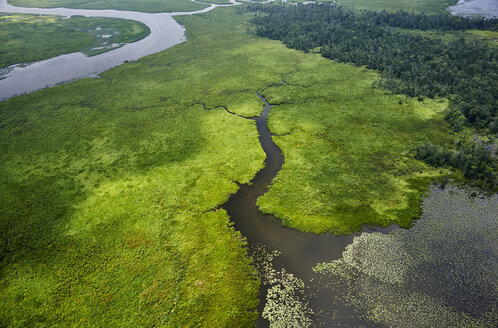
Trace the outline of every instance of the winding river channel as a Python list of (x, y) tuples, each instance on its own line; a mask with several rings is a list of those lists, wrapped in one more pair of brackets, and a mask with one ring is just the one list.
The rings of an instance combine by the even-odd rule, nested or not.
[[(305, 282), (318, 278), (318, 275), (311, 270), (317, 263), (329, 261), (340, 258), (346, 246), (353, 242), (355, 235), (339, 236), (328, 234), (317, 235), (300, 231), (282, 226), (282, 222), (273, 216), (263, 214), (256, 205), (257, 198), (264, 194), (284, 163), (284, 157), (280, 149), (272, 140), (272, 135), (267, 126), (267, 117), (272, 107), (262, 95), (258, 94), (264, 105), (264, 109), (259, 117), (255, 118), (260, 143), (266, 155), (265, 167), (257, 173), (249, 185), (242, 185), (237, 192), (230, 197), (223, 207), (230, 216), (235, 228), (240, 231), (247, 240), (252, 251), (256, 253), (261, 245), (268, 252), (277, 251), (281, 254), (273, 259), (272, 265), (275, 270), (284, 270)], [(262, 313), (266, 300), (267, 286), (262, 285), (260, 292), (260, 308), (258, 312)], [(314, 298), (313, 308), (318, 309), (327, 308), (327, 299)], [(398, 228), (395, 226), (380, 228), (376, 230), (386, 233)], [(258, 321), (258, 327), (266, 327), (269, 323), (261, 317)], [(311, 289), (306, 291), (308, 297), (316, 294), (316, 290)], [(252, 254), (256, 257), (263, 256), (265, 254)], [(330, 327), (335, 327), (338, 322), (333, 322)], [(363, 231), (372, 231), (365, 227)]]
[[(266, 154), (265, 167), (257, 173), (249, 185), (242, 185), (223, 206), (230, 216), (235, 226), (247, 240), (252, 252), (260, 245), (269, 252), (277, 250), (280, 254), (271, 261), (275, 270), (284, 270), (306, 283), (318, 279), (318, 275), (311, 270), (317, 263), (330, 261), (341, 258), (347, 245), (351, 244), (355, 237), (372, 230), (366, 228), (359, 234), (347, 236), (336, 236), (329, 234), (314, 235), (283, 227), (281, 221), (270, 215), (262, 214), (256, 205), (257, 198), (264, 194), (284, 163), (284, 157), (281, 151), (272, 140), (272, 135), (267, 126), (267, 117), (272, 107), (263, 96), (259, 95), (264, 107), (260, 116), (255, 119), (261, 145)], [(185, 41), (185, 29), (173, 19), (175, 15), (188, 15), (207, 12), (219, 6), (214, 4), (200, 11), (173, 13), (144, 13), (128, 11), (102, 10), (24, 8), (8, 5), (6, 0), (0, 0), (0, 12), (52, 15), (119, 18), (139, 21), (150, 27), (150, 34), (144, 39), (96, 56), (88, 57), (81, 53), (68, 54), (26, 65), (15, 65), (11, 67), (0, 82), (0, 100), (80, 78), (96, 76), (100, 73), (125, 62), (138, 59), (147, 55), (159, 52)], [(318, 289), (305, 290), (305, 296), (314, 296), (308, 305), (315, 311), (327, 308), (327, 297), (320, 298)], [(353, 319), (343, 323), (339, 317), (333, 323), (330, 319), (319, 326), (336, 327), (342, 324), (361, 325), (360, 319)], [(262, 284), (260, 292), (260, 314), (266, 302), (267, 285)], [(387, 233), (398, 228), (393, 226), (386, 228), (377, 228), (377, 232)], [(268, 327), (269, 322), (260, 317), (258, 327)], [(237, 4), (236, 0), (231, 0), (231, 5)]]
[[(70, 9), (66, 8), (32, 8), (18, 7), (7, 4), (7, 0), (0, 0), (0, 12), (13, 13), (70, 16), (77, 15), (87, 17), (102, 17), (128, 19), (138, 21), (149, 27), (151, 33), (143, 39), (133, 43), (129, 43), (120, 48), (90, 57), (80, 52), (62, 55), (49, 59), (32, 63), (28, 65), (14, 65), (6, 69), (6, 73), (0, 81), (0, 101), (11, 97), (85, 77), (94, 77), (101, 73), (126, 61), (131, 61), (169, 48), (186, 40), (184, 28), (172, 17), (180, 15), (189, 15), (207, 12), (221, 5), (212, 5), (201, 10), (189, 12), (157, 13), (146, 13), (131, 11)], [(232, 5), (236, 4), (235, 0), (231, 0)]]

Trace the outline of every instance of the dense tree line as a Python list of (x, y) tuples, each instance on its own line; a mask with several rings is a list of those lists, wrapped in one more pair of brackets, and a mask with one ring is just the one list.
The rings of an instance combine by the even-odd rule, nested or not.
[[(446, 118), (456, 132), (466, 124), (473, 126), (486, 133), (498, 134), (498, 119), (496, 114), (498, 102), (498, 47), (490, 47), (485, 43), (453, 36), (447, 38), (428, 35), (424, 30), (449, 31), (473, 29), (498, 31), (498, 20), (470, 19), (447, 15), (443, 16), (397, 12), (353, 11), (340, 6), (325, 4), (308, 5), (250, 5), (246, 10), (256, 13), (253, 23), (259, 36), (283, 41), (288, 47), (304, 51), (319, 50), (324, 57), (382, 71), (378, 85), (394, 92), (410, 96), (445, 97), (451, 99)], [(448, 165), (462, 170), (463, 174), (470, 179), (483, 181), (495, 189), (498, 169), (492, 153), (484, 147), (477, 145), (461, 147), (459, 151), (447, 150), (429, 144), (417, 150), (417, 157), (436, 166)]]
[(461, 170), (464, 176), (474, 181), (478, 181), (485, 185), (490, 189), (496, 189), (498, 178), (498, 160), (494, 157), (492, 153), (485, 145), (478, 143), (473, 143), (469, 145), (465, 145), (459, 144), (457, 150), (452, 150), (441, 147), (429, 142), (417, 149), (415, 157), (437, 167), (449, 166)]
[(253, 20), (258, 35), (283, 41), (289, 47), (305, 51), (319, 48), (323, 56), (334, 60), (362, 65), (382, 72), (381, 86), (394, 92), (406, 94), (410, 96), (447, 97), (453, 99), (447, 117), (456, 131), (466, 123), (493, 133), (498, 133), (498, 121), (496, 115), (498, 98), (498, 50), (483, 43), (453, 37), (445, 41), (438, 37), (429, 37), (413, 30), (432, 30), (447, 31), (473, 29), (498, 30), (498, 20), (470, 19), (451, 16), (442, 16), (396, 12), (354, 11), (338, 6), (322, 4), (300, 6), (268, 5), (250, 5), (247, 10), (259, 13)]

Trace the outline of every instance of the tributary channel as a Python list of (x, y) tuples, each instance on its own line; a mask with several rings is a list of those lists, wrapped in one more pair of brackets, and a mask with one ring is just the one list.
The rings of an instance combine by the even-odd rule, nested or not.
[[(272, 107), (262, 95), (258, 94), (264, 105), (264, 109), (259, 117), (255, 119), (261, 145), (266, 154), (265, 167), (256, 174), (250, 184), (240, 186), (239, 190), (222, 206), (230, 216), (235, 228), (247, 239), (250, 249), (254, 251), (255, 246), (262, 246), (269, 252), (277, 250), (281, 254), (274, 259), (272, 264), (276, 270), (284, 270), (305, 282), (318, 278), (318, 275), (311, 270), (317, 263), (329, 261), (340, 258), (346, 246), (352, 242), (355, 235), (343, 236), (337, 236), (330, 234), (323, 234), (317, 235), (310, 233), (304, 233), (300, 231), (282, 226), (282, 222), (273, 216), (263, 214), (256, 205), (257, 198), (264, 194), (274, 178), (280, 170), (284, 162), (284, 157), (280, 149), (272, 140), (272, 135), (267, 126), (267, 117)], [(261, 313), (266, 302), (266, 295), (267, 287), (262, 284), (260, 292), (260, 305), (259, 312)], [(315, 297), (313, 306), (315, 310), (326, 308), (328, 304), (321, 304), (320, 299)], [(384, 228), (379, 228), (375, 231), (386, 233), (395, 230), (396, 226)], [(267, 327), (270, 323), (260, 317), (258, 321), (258, 327)], [(317, 291), (308, 289), (307, 294), (316, 294)], [(335, 327), (337, 323), (330, 323), (329, 327)], [(258, 257), (263, 254), (253, 254)], [(366, 227), (364, 231), (371, 231)]]
[[(249, 248), (253, 250), (258, 246), (262, 246), (269, 252), (276, 250), (281, 253), (273, 261), (274, 269), (279, 270), (284, 269), (306, 283), (318, 278), (312, 269), (317, 263), (328, 262), (341, 257), (345, 247), (351, 243), (355, 235), (345, 236), (336, 236), (329, 234), (318, 235), (305, 233), (284, 227), (278, 218), (261, 213), (256, 205), (257, 198), (264, 194), (284, 163), (284, 156), (272, 139), (272, 135), (267, 126), (267, 117), (272, 107), (263, 96), (259, 95), (264, 105), (264, 109), (259, 117), (253, 119), (256, 123), (261, 145), (266, 154), (265, 167), (257, 173), (249, 185), (242, 185), (223, 206), (230, 216), (236, 229), (247, 239)], [(185, 41), (185, 29), (172, 18), (176, 15), (188, 15), (210, 11), (219, 5), (212, 5), (202, 10), (192, 12), (152, 14), (128, 11), (102, 10), (24, 8), (8, 5), (6, 0), (0, 0), (0, 12), (69, 16), (78, 15), (89, 17), (107, 17), (129, 19), (142, 22), (150, 28), (150, 35), (141, 40), (93, 57), (88, 57), (80, 53), (68, 54), (22, 66), (16, 65), (10, 68), (4, 79), (0, 80), (0, 100), (80, 78), (95, 76), (108, 69), (128, 61), (161, 51)], [(326, 308), (326, 304), (317, 297), (318, 291), (308, 289), (305, 293), (316, 296), (309, 304), (315, 310)], [(260, 292), (260, 314), (265, 305), (267, 286), (262, 285)], [(342, 324), (339, 322), (322, 322), (319, 326), (334, 327)], [(260, 317), (257, 323), (258, 327), (267, 327), (269, 322)], [(374, 231), (386, 233), (397, 228), (396, 227), (379, 228)], [(231, 0), (232, 5), (237, 4), (235, 0)], [(366, 227), (363, 232), (371, 231)]]

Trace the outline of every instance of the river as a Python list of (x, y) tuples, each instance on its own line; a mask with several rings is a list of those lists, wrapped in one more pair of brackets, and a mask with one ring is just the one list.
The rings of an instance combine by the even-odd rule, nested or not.
[[(256, 204), (256, 200), (267, 191), (268, 187), (281, 168), (284, 162), (284, 157), (280, 149), (272, 140), (272, 135), (267, 126), (267, 117), (272, 107), (262, 95), (258, 94), (263, 103), (264, 109), (259, 117), (255, 118), (260, 143), (266, 155), (265, 167), (256, 174), (250, 184), (240, 186), (239, 190), (222, 206), (230, 216), (235, 228), (240, 231), (247, 240), (253, 256), (264, 262), (261, 246), (267, 252), (277, 251), (281, 254), (274, 258), (271, 264), (273, 269), (290, 273), (305, 283), (306, 290), (303, 290), (305, 298), (311, 302), (310, 307), (316, 309), (327, 309), (328, 297), (316, 297), (317, 286), (308, 286), (308, 282), (320, 278), (312, 269), (317, 263), (329, 261), (340, 258), (346, 246), (352, 243), (354, 237), (359, 235), (338, 236), (327, 233), (317, 235), (300, 231), (282, 226), (282, 221), (271, 215), (262, 214)], [(262, 284), (260, 292), (260, 304), (259, 313), (263, 312), (266, 301), (266, 293), (269, 286)], [(398, 228), (396, 225), (385, 228), (376, 228), (375, 231), (387, 233)], [(258, 321), (258, 327), (267, 327), (270, 323), (261, 317)], [(338, 322), (329, 322), (327, 326), (336, 327)], [(372, 232), (369, 228), (365, 226), (362, 232)], [(262, 280), (268, 279), (262, 271)], [(347, 318), (347, 323), (351, 324), (351, 318)], [(353, 318), (353, 323), (359, 322)]]
[[(128, 19), (141, 22), (149, 27), (151, 33), (143, 39), (133, 43), (129, 43), (120, 48), (91, 57), (79, 52), (61, 55), (54, 58), (36, 62), (26, 65), (13, 65), (5, 70), (4, 78), (0, 80), (0, 101), (18, 95), (35, 91), (44, 88), (85, 77), (95, 77), (100, 73), (121, 64), (126, 61), (131, 61), (169, 48), (186, 40), (184, 28), (172, 17), (180, 15), (189, 15), (207, 12), (221, 5), (213, 5), (201, 10), (189, 12), (157, 13), (145, 13), (130, 11), (106, 10), (93, 10), (58, 8), (45, 9), (41, 8), (30, 8), (18, 7), (7, 4), (7, 0), (0, 0), (0, 12), (49, 15), (71, 16), (78, 15), (88, 17), (102, 17)], [(233, 6), (237, 4), (235, 0), (231, 0)]]
[(476, 16), (480, 16), (488, 18), (498, 18), (498, 1), (494, 0), (460, 0), (457, 4), (453, 6), (449, 6), (447, 9), (451, 14), (456, 15), (469, 17)]
[[(330, 261), (341, 258), (345, 249), (359, 234), (347, 236), (336, 236), (329, 234), (314, 235), (283, 227), (280, 220), (270, 215), (263, 215), (256, 206), (256, 199), (264, 194), (284, 163), (284, 157), (281, 151), (272, 140), (272, 136), (267, 126), (267, 117), (272, 107), (263, 96), (259, 95), (264, 109), (259, 117), (250, 119), (255, 120), (261, 145), (266, 154), (265, 167), (256, 174), (250, 185), (242, 185), (223, 206), (230, 216), (235, 226), (247, 240), (253, 256), (260, 257), (262, 247), (268, 254), (276, 250), (281, 254), (273, 258), (271, 266), (284, 277), (288, 272), (308, 286), (318, 286), (307, 282), (317, 281), (319, 277), (312, 269), (317, 263)], [(212, 5), (200, 11), (177, 13), (144, 13), (128, 11), (101, 10), (22, 8), (8, 5), (5, 0), (0, 0), (0, 12), (71, 16), (78, 15), (89, 17), (110, 17), (137, 20), (148, 26), (151, 32), (146, 38), (111, 51), (92, 57), (79, 53), (68, 54), (23, 66), (13, 66), (4, 79), (0, 81), (0, 99), (4, 99), (50, 86), (84, 77), (96, 76), (107, 69), (138, 58), (161, 51), (185, 41), (185, 29), (172, 18), (177, 15), (188, 15), (210, 11), (220, 5)], [(298, 295), (303, 302), (316, 313), (321, 309), (327, 309), (330, 291), (319, 291), (317, 287), (305, 289)], [(322, 326), (335, 327), (342, 324), (349, 324), (353, 326), (367, 325), (362, 319), (346, 313), (351, 310), (345, 307), (337, 310), (342, 311), (342, 316), (322, 322)], [(259, 312), (263, 312), (266, 302), (266, 294), (272, 283), (261, 285)], [(256, 324), (260, 327), (267, 327), (270, 323), (261, 317)], [(386, 234), (398, 227), (392, 226), (375, 230)], [(266, 273), (261, 271), (263, 282)], [(365, 227), (364, 232), (372, 231)], [(234, 0), (231, 5), (237, 4)]]

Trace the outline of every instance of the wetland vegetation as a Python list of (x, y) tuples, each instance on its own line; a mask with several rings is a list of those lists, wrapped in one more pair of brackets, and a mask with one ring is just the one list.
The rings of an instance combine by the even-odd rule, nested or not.
[[(257, 285), (248, 259), (223, 210), (216, 210), (241, 183), (247, 183), (262, 165), (264, 156), (258, 143), (255, 124), (226, 111), (249, 117), (260, 114), (263, 106), (256, 93), (260, 89), (276, 105), (270, 117), (270, 129), (283, 136), (274, 138), (286, 155), (286, 164), (273, 187), (260, 204), (266, 210), (272, 202), (286, 224), (309, 231), (349, 232), (364, 224), (409, 224), (419, 213), (420, 196), (437, 172), (403, 152), (433, 136), (444, 139), (443, 101), (419, 101), (386, 94), (370, 86), (379, 74), (349, 65), (335, 63), (319, 56), (285, 48), (283, 44), (247, 34), (249, 15), (234, 15), (234, 8), (221, 8), (207, 14), (177, 18), (187, 29), (188, 41), (169, 50), (107, 71), (98, 79), (85, 79), (0, 102), (1, 135), (2, 259), (2, 323), (6, 325), (29, 325), (35, 322), (67, 324), (79, 318), (88, 326), (102, 321), (117, 325), (155, 324), (172, 325), (179, 322), (209, 326), (212, 322), (242, 325), (254, 319)], [(320, 204), (333, 198), (336, 188), (347, 193), (322, 209)], [(361, 195), (363, 180), (373, 188), (379, 181), (385, 185)], [(315, 174), (336, 174), (333, 181), (317, 182), (321, 177)], [(378, 210), (382, 215), (352, 216), (364, 210), (365, 214)], [(301, 176), (294, 182), (289, 180), (289, 174)], [(326, 198), (311, 199), (322, 192)], [(402, 126), (391, 133), (391, 126)], [(399, 220), (393, 213), (404, 213)]]
[[(255, 259), (254, 267), (242, 235), (234, 229), (222, 204), (265, 165), (254, 120), (245, 119), (258, 116), (264, 107), (258, 93), (273, 105), (267, 123), (286, 159), (282, 169), (258, 204), (263, 212), (275, 214), (284, 225), (307, 232), (349, 234), (367, 225), (411, 227), (422, 213), (422, 203), (432, 181), (449, 177), (462, 181), (473, 168), (465, 158), (474, 158), (483, 149), (454, 143), (456, 138), (469, 139), (474, 132), (491, 131), (489, 118), (480, 126), (464, 116), (460, 132), (447, 117), (457, 103), (443, 94), (408, 93), (400, 89), (379, 88), (380, 72), (322, 57), (315, 46), (290, 49), (279, 41), (257, 36), (253, 23), (261, 24), (266, 17), (228, 7), (197, 15), (176, 17), (187, 30), (187, 41), (170, 49), (106, 71), (99, 78), (84, 79), (0, 102), (0, 326), (83, 326), (251, 327), (257, 317), (259, 282), (269, 285), (268, 303), (262, 313), (276, 328), (295, 322), (310, 327), (313, 310), (300, 301), (305, 292), (304, 282), (287, 272)], [(423, 223), (433, 216), (439, 220), (391, 235), (365, 234), (356, 239), (339, 261), (322, 263), (315, 270), (346, 288), (338, 301), (354, 306), (365, 320), (374, 324), (405, 323), (440, 325), (442, 320), (459, 325), (496, 323), (496, 298), (485, 290), (496, 290), (496, 262), (490, 261), (490, 245), (495, 245), (496, 213), (492, 212), (496, 199), (467, 199), (459, 189), (450, 189), (425, 200)], [(47, 1), (15, 0), (14, 5), (63, 6), (154, 11), (199, 9), (207, 6), (188, 1), (106, 2)], [(462, 247), (476, 240), (485, 242), (474, 247), (476, 257), (469, 256)], [(414, 40), (409, 26), (390, 26)], [(467, 296), (451, 283), (474, 287)], [(435, 42), (453, 42), (434, 33)], [(450, 265), (450, 275), (436, 271)], [(439, 294), (433, 292), (442, 284), (448, 287)], [(466, 171), (452, 170), (449, 166), (471, 168)], [(362, 12), (375, 17), (400, 17)], [(492, 81), (497, 78), (487, 71), (484, 76)], [(289, 28), (293, 41), (300, 34)], [(477, 304), (473, 296), (486, 295)], [(467, 272), (474, 265), (483, 270)], [(477, 31), (476, 37), (493, 31)], [(414, 314), (409, 319), (399, 313)], [(446, 152), (454, 144), (457, 150)]]
[(106, 18), (95, 18), (75, 17), (65, 18), (58, 16), (51, 16), (16, 14), (0, 14), (0, 68), (19, 63), (26, 63), (51, 58), (63, 54), (81, 51), (89, 55), (94, 55), (114, 49), (124, 44), (142, 39), (150, 33), (149, 28), (140, 22), (122, 19)]
[(357, 9), (376, 10), (380, 11), (385, 10), (393, 12), (400, 11), (400, 10), (414, 12), (422, 12), (434, 14), (447, 15), (445, 8), (451, 5), (455, 5), (459, 0), (337, 0), (336, 3), (350, 8)]
[[(386, 90), (411, 97), (418, 97), (422, 102), (424, 96), (433, 99), (443, 98), (451, 99), (445, 117), (455, 131), (462, 131), (466, 126), (476, 129), (478, 133), (495, 137), (498, 132), (497, 100), (498, 90), (496, 82), (498, 67), (498, 48), (476, 40), (463, 32), (469, 30), (498, 32), (498, 19), (471, 19), (449, 16), (440, 16), (401, 12), (354, 11), (340, 7), (327, 5), (316, 5), (298, 6), (252, 5), (247, 9), (260, 13), (253, 21), (258, 35), (281, 40), (289, 47), (305, 51), (313, 51), (321, 53), (324, 57), (381, 71), (383, 76), (375, 84)], [(482, 146), (483, 151), (488, 151), (490, 160), (486, 165), (487, 169), (473, 172), (475, 166), (470, 157), (462, 157), (466, 164), (452, 166), (456, 168), (463, 166), (468, 167), (464, 175), (478, 184), (483, 184), (495, 191), (498, 177), (498, 164), (487, 147)], [(444, 31), (463, 31), (458, 39), (453, 33), (449, 38), (445, 37)], [(426, 36), (427, 31), (437, 31), (441, 33), (439, 37), (434, 34)]]
[[(423, 205), (424, 214), (414, 227), (409, 230), (397, 230), (386, 235), (378, 233), (363, 234), (355, 239), (346, 249), (342, 258), (332, 262), (318, 264), (314, 270), (322, 274), (322, 288), (328, 288), (331, 309), (344, 302), (356, 310), (355, 315), (363, 317), (370, 326), (443, 327), (495, 327), (497, 322), (498, 260), (495, 248), (497, 243), (496, 226), (496, 207), (497, 197), (469, 197), (469, 191), (451, 187), (444, 190), (433, 188), (430, 196), (425, 199)], [(328, 316), (342, 315), (331, 311)]]
[[(247, 91), (254, 81), (241, 79), (240, 74), (226, 76), (231, 60), (248, 61), (252, 53), (243, 56), (228, 46), (245, 40), (241, 25), (237, 30), (225, 28), (229, 24), (237, 25), (231, 14), (220, 15), (225, 24), (215, 24), (200, 17), (184, 17), (181, 22), (198, 32), (187, 35), (192, 40), (171, 50), (106, 72), (99, 79), (86, 79), (4, 101), (0, 104), (1, 142), (1, 250), (2, 265), (0, 317), (4, 326), (69, 325), (79, 322), (83, 326), (109, 325), (120, 326), (160, 325), (185, 326), (249, 326), (255, 318), (258, 284), (239, 235), (230, 227), (226, 213), (217, 209), (237, 187), (236, 183), (247, 183), (262, 165), (264, 156), (260, 148), (254, 123), (227, 113), (221, 106), (252, 115), (260, 110), (261, 104), (255, 92)], [(256, 38), (248, 38), (253, 44), (244, 44), (257, 53)], [(216, 34), (226, 37), (206, 48)], [(204, 67), (211, 67), (207, 75)], [(204, 110), (203, 103), (212, 110)]]

